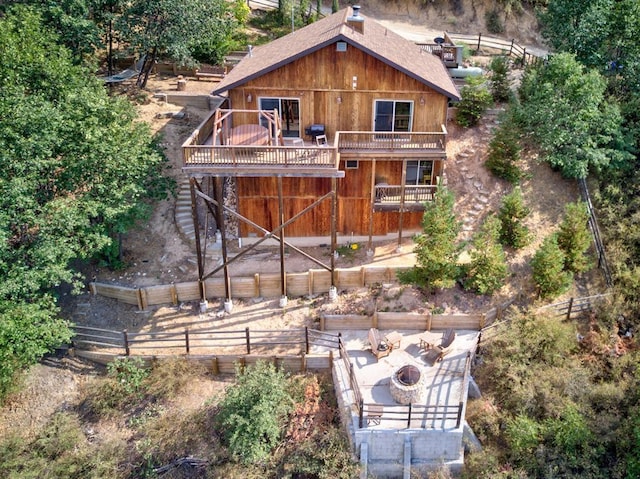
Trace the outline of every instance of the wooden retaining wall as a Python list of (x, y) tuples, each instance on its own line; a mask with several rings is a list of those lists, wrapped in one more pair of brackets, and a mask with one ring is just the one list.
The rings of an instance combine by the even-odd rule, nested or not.
[(401, 312), (377, 312), (372, 315), (322, 315), (320, 322), (320, 330), (327, 331), (365, 330), (371, 328), (390, 330), (418, 330), (422, 331), (441, 330), (452, 328), (462, 330), (481, 330), (485, 323), (485, 314), (453, 314), (449, 315), (441, 314), (424, 314)]
[[(152, 305), (167, 304), (177, 305), (181, 302), (198, 301), (200, 297), (198, 281), (134, 288), (96, 282), (90, 283), (89, 287), (92, 294), (116, 299), (124, 303), (135, 305), (142, 310)], [(352, 289), (376, 284), (397, 282), (397, 272), (409, 269), (409, 267), (371, 267), (363, 266), (359, 268), (335, 269), (335, 285), (339, 290)], [(281, 296), (280, 283), (280, 275), (275, 273), (257, 274), (251, 277), (239, 277), (231, 278), (231, 298), (277, 298)], [(331, 273), (323, 269), (312, 269), (306, 272), (286, 274), (287, 296), (292, 297), (310, 296), (327, 293), (331, 285)], [(206, 299), (225, 298), (224, 278), (209, 278), (204, 284)]]

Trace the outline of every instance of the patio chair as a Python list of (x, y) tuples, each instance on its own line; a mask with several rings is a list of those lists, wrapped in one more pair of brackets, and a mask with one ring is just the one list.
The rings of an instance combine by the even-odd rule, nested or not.
[(454, 328), (448, 328), (444, 333), (439, 343), (437, 344), (429, 342), (421, 338), (420, 343), (421, 348), (425, 349), (426, 352), (431, 350), (435, 351), (436, 355), (435, 361), (437, 362), (442, 361), (447, 354), (452, 351), (453, 347), (453, 343), (455, 339), (456, 335)]
[(327, 136), (325, 135), (319, 135), (315, 137), (315, 138), (317, 146), (327, 146), (328, 144)]
[(385, 357), (389, 355), (391, 351), (391, 347), (382, 339), (381, 339), (379, 330), (375, 328), (370, 328), (368, 335), (368, 339), (371, 350), (378, 361), (381, 357)]

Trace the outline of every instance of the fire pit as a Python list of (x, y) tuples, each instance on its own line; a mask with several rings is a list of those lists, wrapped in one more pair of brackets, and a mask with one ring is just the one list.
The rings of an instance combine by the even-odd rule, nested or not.
[(390, 389), (391, 395), (396, 402), (404, 405), (412, 403), (418, 403), (423, 402), (426, 391), (425, 382), (425, 377), (417, 366), (409, 365), (405, 365), (400, 368), (392, 375), (390, 383)]

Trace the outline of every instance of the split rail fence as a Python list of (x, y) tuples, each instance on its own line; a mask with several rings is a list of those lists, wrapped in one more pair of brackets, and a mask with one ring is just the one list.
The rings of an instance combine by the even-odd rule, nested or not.
[(515, 61), (522, 66), (530, 65), (534, 65), (545, 59), (539, 55), (527, 50), (527, 48), (516, 43), (514, 39), (508, 40), (485, 35), (478, 33), (477, 35), (471, 34), (453, 33), (447, 32), (446, 35), (453, 43), (463, 43), (473, 48), (478, 51), (484, 48), (487, 49), (503, 51), (507, 56), (515, 58)]
[[(152, 305), (169, 304), (177, 305), (182, 302), (201, 300), (198, 281), (180, 283), (135, 288), (96, 282), (89, 283), (89, 289), (92, 294), (116, 299), (127, 304), (137, 305), (141, 311)], [(383, 283), (397, 283), (397, 272), (406, 270), (411, 267), (378, 267), (364, 266), (359, 268), (343, 269), (335, 269), (335, 286), (339, 289), (353, 289)], [(281, 274), (256, 274), (252, 277), (231, 277), (231, 297), (236, 298), (275, 298), (281, 296)], [(329, 292), (331, 285), (331, 272), (326, 270), (317, 270), (313, 269), (306, 272), (286, 274), (287, 297), (312, 296)], [(225, 297), (224, 278), (211, 278), (203, 282), (207, 299)]]

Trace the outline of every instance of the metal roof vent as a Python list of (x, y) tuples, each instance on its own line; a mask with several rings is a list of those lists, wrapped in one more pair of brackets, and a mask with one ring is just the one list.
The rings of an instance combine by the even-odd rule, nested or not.
[(341, 52), (346, 52), (347, 50), (347, 44), (348, 43), (339, 41), (339, 42), (336, 43), (336, 51)]
[(359, 12), (361, 7), (358, 5), (354, 5), (352, 8), (352, 15), (347, 18), (347, 24), (351, 26), (352, 28), (360, 33), (363, 33), (364, 27), (364, 17), (360, 16)]

